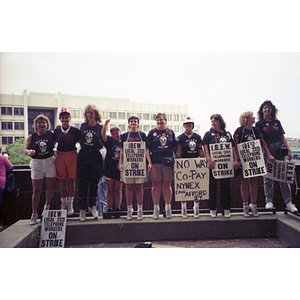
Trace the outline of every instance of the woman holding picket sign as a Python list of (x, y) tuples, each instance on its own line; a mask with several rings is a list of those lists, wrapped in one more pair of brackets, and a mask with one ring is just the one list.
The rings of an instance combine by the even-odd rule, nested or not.
[[(262, 144), (265, 144), (269, 150), (271, 154), (276, 160), (280, 160), (284, 161), (286, 155), (290, 161), (292, 158), (292, 153), (284, 135), (285, 133), (280, 121), (276, 118), (277, 112), (277, 107), (269, 100), (265, 100), (261, 105), (258, 112), (258, 118), (259, 120), (256, 124), (256, 126), (260, 131), (262, 135)], [(287, 208), (287, 209), (293, 213), (298, 211), (294, 204), (292, 202), (291, 191), (290, 184), (283, 182), (279, 182), (281, 193)], [(263, 178), (264, 184), (265, 200), (266, 204), (265, 209), (273, 209), (274, 180), (265, 177)]]
[[(202, 147), (202, 141), (201, 136), (194, 132), (193, 131), (194, 125), (194, 121), (188, 116), (183, 123), (183, 127), (185, 128), (185, 132), (181, 134), (178, 138), (176, 154), (176, 158), (188, 158), (205, 157)], [(187, 218), (187, 208), (186, 201), (182, 201), (181, 204), (182, 218)], [(199, 200), (195, 200), (193, 210), (194, 208), (194, 217), (199, 219)]]
[[(138, 130), (139, 126), (139, 118), (135, 116), (131, 116), (128, 120), (129, 131), (121, 135), (121, 147), (119, 163), (119, 169), (121, 173), (121, 179), (125, 184), (125, 191), (127, 206), (127, 220), (132, 220), (133, 208), (133, 189), (135, 188), (137, 203), (137, 220), (143, 220), (143, 183), (148, 181), (146, 171), (145, 169), (142, 170), (138, 168), (147, 163), (146, 162), (145, 158), (147, 158), (148, 164), (148, 172), (150, 172), (152, 167), (149, 151), (146, 144), (146, 134)], [(126, 165), (133, 166), (135, 167), (131, 169), (127, 168)]]
[(215, 179), (213, 175), (213, 171), (216, 166), (216, 162), (211, 158), (210, 144), (218, 144), (227, 142), (232, 144), (233, 153), (234, 161), (234, 170), (238, 165), (237, 156), (236, 152), (234, 148), (234, 142), (230, 133), (225, 130), (226, 124), (220, 114), (215, 114), (210, 117), (211, 123), (211, 127), (210, 131), (206, 132), (204, 136), (203, 141), (205, 152), (205, 156), (208, 162), (208, 165), (211, 170), (210, 172), (209, 185), (209, 205), (210, 213), (211, 217), (215, 218), (217, 216), (217, 212), (216, 208), (217, 204), (217, 185), (218, 179), (220, 182), (220, 189), (221, 206), (224, 212), (224, 217), (229, 218), (230, 216), (231, 197), (230, 184), (230, 178), (225, 178)]
[[(248, 111), (240, 114), (239, 121), (241, 126), (237, 128), (234, 134), (234, 140), (236, 151), (239, 154), (237, 144), (252, 141), (258, 139), (260, 139), (261, 135), (259, 129), (252, 126), (255, 122), (255, 118), (252, 111)], [(241, 174), (241, 194), (243, 202), (243, 215), (246, 217), (250, 217), (249, 212), (249, 207), (254, 217), (258, 217), (257, 204), (257, 177), (244, 178)], [(267, 147), (265, 147), (265, 152), (270, 160), (275, 159), (271, 155)], [(249, 193), (250, 195), (251, 202), (249, 206), (248, 204)], [(239, 158), (239, 167), (242, 168), (242, 164)]]

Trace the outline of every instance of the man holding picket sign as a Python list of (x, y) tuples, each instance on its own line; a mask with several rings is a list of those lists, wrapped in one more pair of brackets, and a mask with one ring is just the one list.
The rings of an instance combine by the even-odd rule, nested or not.
[[(234, 134), (234, 138), (236, 150), (239, 155), (239, 166), (242, 170), (241, 183), (241, 194), (243, 202), (243, 215), (250, 218), (249, 211), (249, 207), (254, 217), (258, 217), (257, 204), (257, 177), (262, 176), (266, 174), (266, 168), (260, 142), (261, 135), (259, 130), (252, 126), (255, 122), (255, 118), (252, 111), (248, 111), (240, 114), (239, 120), (241, 127), (237, 128)], [(274, 160), (274, 158), (270, 153), (266, 146), (264, 149), (267, 156), (270, 160)], [(250, 194), (251, 203), (248, 206), (248, 200)]]

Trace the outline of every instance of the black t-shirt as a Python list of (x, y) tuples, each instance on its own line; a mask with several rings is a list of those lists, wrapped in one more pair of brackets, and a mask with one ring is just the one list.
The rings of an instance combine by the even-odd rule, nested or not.
[(161, 162), (159, 158), (160, 157), (169, 157), (173, 156), (173, 149), (176, 145), (176, 139), (174, 131), (167, 128), (167, 129), (163, 130), (159, 130), (156, 128), (152, 130), (148, 133), (147, 140), (147, 144), (150, 151), (151, 160), (153, 164), (160, 164)]
[(80, 144), (81, 146), (81, 150), (88, 151), (92, 151), (99, 150), (103, 147), (101, 137), (101, 130), (103, 126), (99, 124), (97, 124), (94, 126), (89, 126), (87, 122), (86, 123), (82, 123), (80, 128), (81, 134)]
[(256, 139), (260, 139), (260, 132), (258, 128), (254, 127), (253, 127), (249, 130), (243, 126), (238, 128), (237, 128), (233, 136), (239, 140), (239, 143), (241, 143), (254, 140)]
[[(211, 131), (206, 132), (203, 139), (203, 143), (204, 145), (208, 145), (216, 143), (230, 142), (232, 143), (232, 147), (234, 146), (234, 142), (232, 136), (229, 131), (219, 132), (213, 129), (209, 130)], [(210, 147), (209, 150), (210, 152)]]
[(107, 141), (103, 143), (107, 151), (104, 164), (103, 173), (106, 177), (118, 180), (120, 180), (120, 172), (117, 168), (117, 166), (119, 162), (121, 146), (121, 142), (116, 142), (112, 137), (108, 136), (107, 137)]
[(63, 133), (62, 129), (55, 129), (54, 131), (54, 135), (55, 141), (59, 142), (58, 143), (57, 151), (66, 152), (72, 151), (76, 150), (76, 142), (80, 142), (81, 134), (80, 130), (79, 129), (72, 126), (70, 126), (70, 128), (67, 133)]
[(182, 134), (178, 136), (178, 144), (180, 144), (181, 145), (182, 153), (181, 157), (184, 158), (192, 158), (199, 157), (199, 151), (200, 145), (202, 148), (202, 141), (201, 136), (196, 133), (193, 132), (193, 133), (189, 135), (185, 133), (182, 133)]
[(258, 128), (263, 136), (266, 143), (273, 142), (277, 142), (281, 141), (281, 136), (285, 134), (285, 132), (279, 120), (272, 120), (271, 122), (264, 120), (266, 119), (262, 119), (258, 121), (255, 126)]
[(54, 134), (50, 131), (46, 131), (46, 133), (40, 136), (36, 133), (32, 134), (31, 143), (31, 149), (34, 149), (36, 153), (35, 154), (32, 158), (39, 159), (45, 159), (50, 157), (53, 155), (54, 141)]

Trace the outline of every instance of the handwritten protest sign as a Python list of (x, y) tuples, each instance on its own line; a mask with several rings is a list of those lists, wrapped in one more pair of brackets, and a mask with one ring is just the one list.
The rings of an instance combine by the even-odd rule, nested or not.
[(210, 155), (212, 159), (216, 162), (215, 169), (212, 170), (212, 175), (213, 175), (215, 179), (229, 178), (234, 177), (233, 164), (233, 160), (232, 143), (228, 142), (223, 142), (225, 143), (218, 143), (210, 144)]
[(247, 141), (249, 142), (239, 143), (237, 146), (240, 159), (243, 169), (243, 177), (246, 178), (261, 176), (266, 175), (267, 173), (264, 159), (261, 147), (260, 140), (256, 139), (257, 140)]
[(39, 247), (42, 248), (64, 248), (65, 242), (66, 221), (67, 219), (67, 210), (44, 210), (43, 213), (41, 232), (40, 242)]
[(292, 184), (294, 180), (295, 175), (294, 177), (295, 169), (294, 162), (290, 161), (284, 161), (278, 160), (274, 163), (267, 159), (266, 161), (266, 165), (267, 173), (265, 176), (266, 177), (276, 181), (286, 182), (287, 183)]
[(205, 158), (199, 158), (176, 159), (174, 166), (175, 176), (174, 174), (175, 182), (175, 201), (185, 201), (204, 200), (209, 199), (209, 171), (207, 162)]
[(135, 177), (142, 178), (146, 177), (146, 151), (145, 142), (124, 142), (123, 147), (123, 158), (124, 176), (127, 178), (131, 178)]

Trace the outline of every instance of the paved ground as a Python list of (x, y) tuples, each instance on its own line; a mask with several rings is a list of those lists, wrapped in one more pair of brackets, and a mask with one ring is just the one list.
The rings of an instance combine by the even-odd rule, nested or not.
[[(280, 239), (272, 238), (268, 239), (254, 238), (252, 239), (241, 239), (201, 240), (172, 241), (162, 241), (152, 242), (152, 247), (155, 248), (289, 248), (289, 246)], [(134, 248), (139, 245), (138, 241), (133, 243), (104, 243), (98, 244), (80, 245), (66, 246), (66, 248)]]

